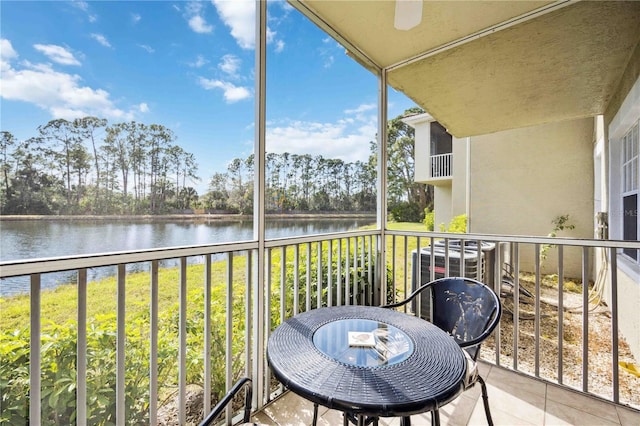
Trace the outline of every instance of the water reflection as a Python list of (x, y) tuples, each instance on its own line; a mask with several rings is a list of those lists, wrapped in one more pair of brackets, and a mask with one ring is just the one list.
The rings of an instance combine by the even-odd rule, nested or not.
[[(129, 223), (118, 221), (61, 221), (1, 221), (0, 257), (2, 261), (51, 257), (193, 245), (251, 240), (253, 236), (253, 221), (227, 221), (213, 220), (169, 222), (165, 221)], [(375, 222), (375, 219), (335, 219), (313, 220), (303, 219), (289, 220), (279, 219), (266, 222), (266, 238), (276, 238), (352, 230)], [(0, 279), (0, 297), (27, 292), (29, 288), (29, 277)], [(42, 289), (52, 289), (61, 284), (76, 282), (78, 277), (75, 271), (42, 275)], [(87, 271), (87, 280), (91, 281), (115, 275), (116, 267), (92, 268)], [(149, 271), (149, 262), (127, 265), (127, 272)], [(178, 258), (161, 262), (160, 267), (173, 267), (178, 265)], [(188, 258), (188, 264), (196, 264), (205, 261), (201, 255)]]

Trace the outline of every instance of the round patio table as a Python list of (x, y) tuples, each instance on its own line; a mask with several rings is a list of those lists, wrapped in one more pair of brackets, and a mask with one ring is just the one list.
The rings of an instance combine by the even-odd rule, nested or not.
[(358, 306), (342, 306), (316, 309), (296, 315), (277, 327), (269, 338), (267, 346), (267, 358), (274, 375), (287, 388), (304, 398), (321, 405), (361, 417), (375, 417), (406, 416), (434, 410), (449, 402), (461, 393), (466, 372), (466, 359), (462, 350), (451, 336), (430, 323), (414, 316), (385, 308)]

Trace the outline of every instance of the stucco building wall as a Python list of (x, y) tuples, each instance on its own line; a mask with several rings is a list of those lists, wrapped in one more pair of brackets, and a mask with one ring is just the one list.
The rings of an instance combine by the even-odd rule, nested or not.
[(451, 212), (451, 216), (449, 220), (456, 216), (464, 214), (468, 214), (467, 201), (468, 169), (468, 150), (469, 138), (465, 138), (459, 139), (454, 137), (452, 142), (453, 164), (452, 182), (451, 183), (452, 193), (451, 197), (452, 201)]
[[(470, 146), (469, 207), (469, 231), (475, 233), (546, 236), (553, 230), (553, 219), (567, 214), (575, 229), (557, 234), (561, 236), (584, 238), (593, 238), (593, 190), (594, 186), (593, 149), (593, 119), (587, 118), (510, 130), (471, 138)], [(582, 269), (581, 256), (565, 253), (565, 274), (569, 277), (580, 277)], [(520, 270), (533, 270), (535, 264), (534, 247), (524, 245), (520, 250)], [(555, 273), (556, 258), (551, 250), (543, 265), (543, 272)]]

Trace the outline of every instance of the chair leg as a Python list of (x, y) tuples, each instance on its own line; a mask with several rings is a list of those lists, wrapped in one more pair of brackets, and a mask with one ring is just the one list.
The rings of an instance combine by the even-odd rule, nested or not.
[(318, 404), (316, 403), (314, 403), (314, 410), (313, 415), (312, 426), (316, 426), (317, 425), (318, 411)]
[(486, 416), (487, 420), (489, 426), (493, 426), (493, 423), (490, 411), (490, 409), (488, 401), (488, 396), (486, 384), (483, 378), (479, 375), (478, 376), (478, 381), (480, 382), (481, 386), (483, 402)]
[(402, 417), (401, 420), (400, 425), (403, 426), (411, 426), (411, 418), (408, 416), (404, 417)]
[(440, 420), (438, 407), (431, 412), (431, 422), (432, 426), (440, 426)]

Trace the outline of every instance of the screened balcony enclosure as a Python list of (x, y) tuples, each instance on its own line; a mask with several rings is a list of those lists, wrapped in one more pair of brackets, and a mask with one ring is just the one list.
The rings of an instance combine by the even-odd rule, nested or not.
[[(333, 1), (291, 0), (290, 5), (340, 43), (355, 60), (378, 78), (377, 217), (374, 229), (286, 238), (265, 238), (265, 138), (267, 94), (267, 3), (256, 1), (254, 239), (244, 241), (1, 262), (0, 278), (28, 277), (29, 339), (20, 349), (14, 376), (1, 378), (3, 385), (19, 388), (21, 397), (3, 402), (0, 423), (11, 417), (13, 424), (181, 424), (198, 424), (240, 376), (252, 378), (254, 419), (267, 424), (310, 424), (311, 404), (296, 397), (272, 377), (265, 355), (267, 339), (277, 326), (299, 312), (335, 305), (380, 305), (400, 300), (420, 283), (442, 276), (470, 276), (486, 283), (499, 292), (505, 311), (500, 324), (481, 351), (481, 371), (487, 375), (489, 399), (497, 424), (638, 424), (640, 420), (640, 379), (624, 366), (639, 364), (631, 337), (621, 334), (621, 325), (628, 320), (619, 308), (618, 284), (625, 280), (618, 266), (623, 253), (640, 249), (637, 241), (596, 238), (547, 237), (516, 234), (454, 233), (392, 230), (387, 217), (387, 116), (389, 87), (406, 94), (457, 137), (603, 114), (616, 102), (628, 68), (640, 62), (640, 2), (424, 2), (420, 26), (408, 31), (393, 28), (395, 1)], [(74, 276), (75, 329), (71, 336), (42, 331), (49, 320), (51, 300), (41, 284), (47, 275), (69, 270)], [(484, 424), (477, 389), (443, 408), (443, 422), (450, 424)], [(107, 267), (116, 270), (114, 279), (95, 289), (87, 278), (90, 269)], [(91, 291), (113, 291), (116, 296), (112, 307), (92, 306)], [(321, 424), (341, 424), (340, 413), (321, 409)], [(93, 328), (89, 320), (99, 307), (107, 321), (102, 329)], [(149, 284), (133, 298), (127, 293), (133, 281)], [(223, 421), (233, 425), (239, 412), (229, 409)], [(468, 242), (492, 250), (461, 250)], [(413, 418), (415, 424), (429, 424), (429, 414)], [(71, 406), (74, 415), (63, 419), (56, 416)], [(179, 265), (168, 270), (160, 266), (167, 259)], [(381, 424), (398, 424), (397, 419), (385, 419)], [(189, 266), (192, 258), (199, 258), (198, 267)], [(55, 404), (65, 394), (64, 408)], [(132, 265), (145, 265), (132, 273)]]

